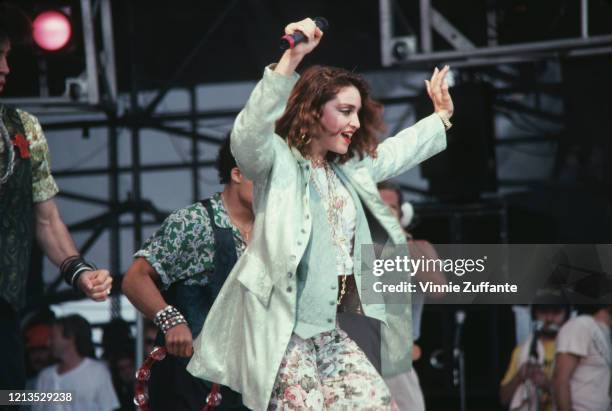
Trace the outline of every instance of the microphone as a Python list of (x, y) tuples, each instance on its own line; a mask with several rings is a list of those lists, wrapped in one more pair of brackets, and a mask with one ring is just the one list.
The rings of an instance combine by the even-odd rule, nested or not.
[(534, 322), (533, 327), (532, 340), (530, 345), (529, 354), (529, 358), (536, 362), (537, 362), (538, 358), (537, 345), (537, 341), (544, 328), (544, 323), (538, 320)]
[(455, 314), (455, 321), (456, 327), (453, 346), (453, 349), (456, 350), (458, 349), (460, 344), (462, 332), (463, 325), (465, 321), (466, 315), (465, 311), (461, 310), (457, 310)]
[[(285, 50), (294, 48), (298, 44), (308, 40), (306, 36), (302, 32), (297, 31), (292, 34), (283, 36), (280, 41), (280, 49)], [(328, 21), (323, 17), (315, 17), (313, 20), (315, 24), (321, 31), (325, 32), (329, 25)]]
[(460, 382), (460, 373), (462, 373), (463, 359), (460, 347), (463, 327), (466, 317), (466, 312), (463, 310), (457, 310), (455, 313), (455, 332), (453, 344), (453, 357), (454, 361), (453, 372), (453, 385), (458, 386)]

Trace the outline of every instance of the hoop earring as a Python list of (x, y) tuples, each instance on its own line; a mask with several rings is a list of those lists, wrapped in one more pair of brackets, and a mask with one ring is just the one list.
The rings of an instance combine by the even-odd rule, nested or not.
[(301, 138), (300, 136), (301, 143), (303, 146), (307, 145), (311, 142), (311, 138), (309, 136), (306, 141), (307, 134), (302, 134)]

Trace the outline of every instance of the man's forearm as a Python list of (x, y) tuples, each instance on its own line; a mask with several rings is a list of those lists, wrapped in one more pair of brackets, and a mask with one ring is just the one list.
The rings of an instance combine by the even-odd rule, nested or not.
[[(553, 374), (553, 393), (556, 405), (557, 405), (557, 411), (571, 411), (572, 407), (572, 402), (570, 388), (570, 383), (572, 376), (576, 369), (581, 357), (572, 353), (564, 352), (557, 352), (555, 359), (555, 366)], [(560, 335), (556, 338), (562, 339), (564, 335)], [(557, 344), (559, 344), (559, 340), (557, 340)]]
[[(79, 255), (79, 253), (69, 232), (61, 217), (56, 204), (53, 199), (34, 204), (36, 231), (36, 237), (45, 255), (59, 268), (68, 257)], [(87, 296), (95, 301), (104, 301), (110, 293), (112, 285), (112, 278), (108, 270), (102, 269), (97, 270), (89, 264), (79, 258), (67, 262), (67, 267), (62, 267), (64, 278), (69, 284), (79, 288)]]
[(555, 403), (558, 411), (571, 411), (571, 399), (570, 386), (569, 381), (555, 381), (553, 388)]
[(134, 306), (148, 318), (153, 319), (156, 313), (168, 305), (167, 304), (153, 280), (157, 275), (149, 263), (143, 258), (137, 258), (127, 271), (122, 283), (122, 291)]
[(506, 384), (500, 387), (500, 400), (503, 406), (507, 406), (509, 405), (516, 390), (523, 381), (522, 380), (519, 375), (518, 371), (513, 378)]
[(58, 210), (53, 200), (49, 200), (35, 205), (36, 223), (36, 237), (43, 251), (53, 264), (59, 266), (67, 257), (79, 254), (72, 238), (66, 226), (61, 218)]

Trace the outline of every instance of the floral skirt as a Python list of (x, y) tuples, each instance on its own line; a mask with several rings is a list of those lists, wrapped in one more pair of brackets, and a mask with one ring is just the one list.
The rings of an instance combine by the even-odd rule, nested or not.
[(358, 346), (343, 330), (338, 328), (304, 340), (293, 333), (277, 375), (268, 410), (397, 410), (395, 404), (392, 400), (389, 390), (383, 379)]

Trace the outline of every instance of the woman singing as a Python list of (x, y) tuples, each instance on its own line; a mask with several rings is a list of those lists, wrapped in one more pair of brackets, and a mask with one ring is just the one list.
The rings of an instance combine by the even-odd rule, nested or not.
[(338, 326), (337, 312), (349, 312), (380, 322), (380, 348), (383, 373), (391, 375), (406, 371), (411, 367), (410, 304), (388, 304), (363, 297), (361, 268), (361, 246), (381, 241), (405, 247), (406, 241), (398, 223), (378, 194), (376, 183), (401, 174), (446, 147), (446, 132), (454, 108), (444, 78), (448, 68), (436, 69), (426, 87), (436, 112), (378, 145), (377, 134), (383, 130), (382, 106), (371, 98), (368, 86), (360, 76), (342, 69), (312, 66), (300, 77), (294, 72), (301, 60), (319, 44), (322, 34), (310, 18), (286, 26), (286, 33), (302, 32), (309, 40), (285, 52), (277, 64), (269, 66), (236, 120), (231, 137), (231, 148), (241, 171), (254, 182), (254, 224), (251, 243), (229, 276), (208, 316), (202, 332), (195, 342), (195, 353), (187, 369), (195, 376), (228, 386), (242, 394), (244, 404), (253, 409), (393, 409), (394, 403), (380, 374), (356, 343)]

